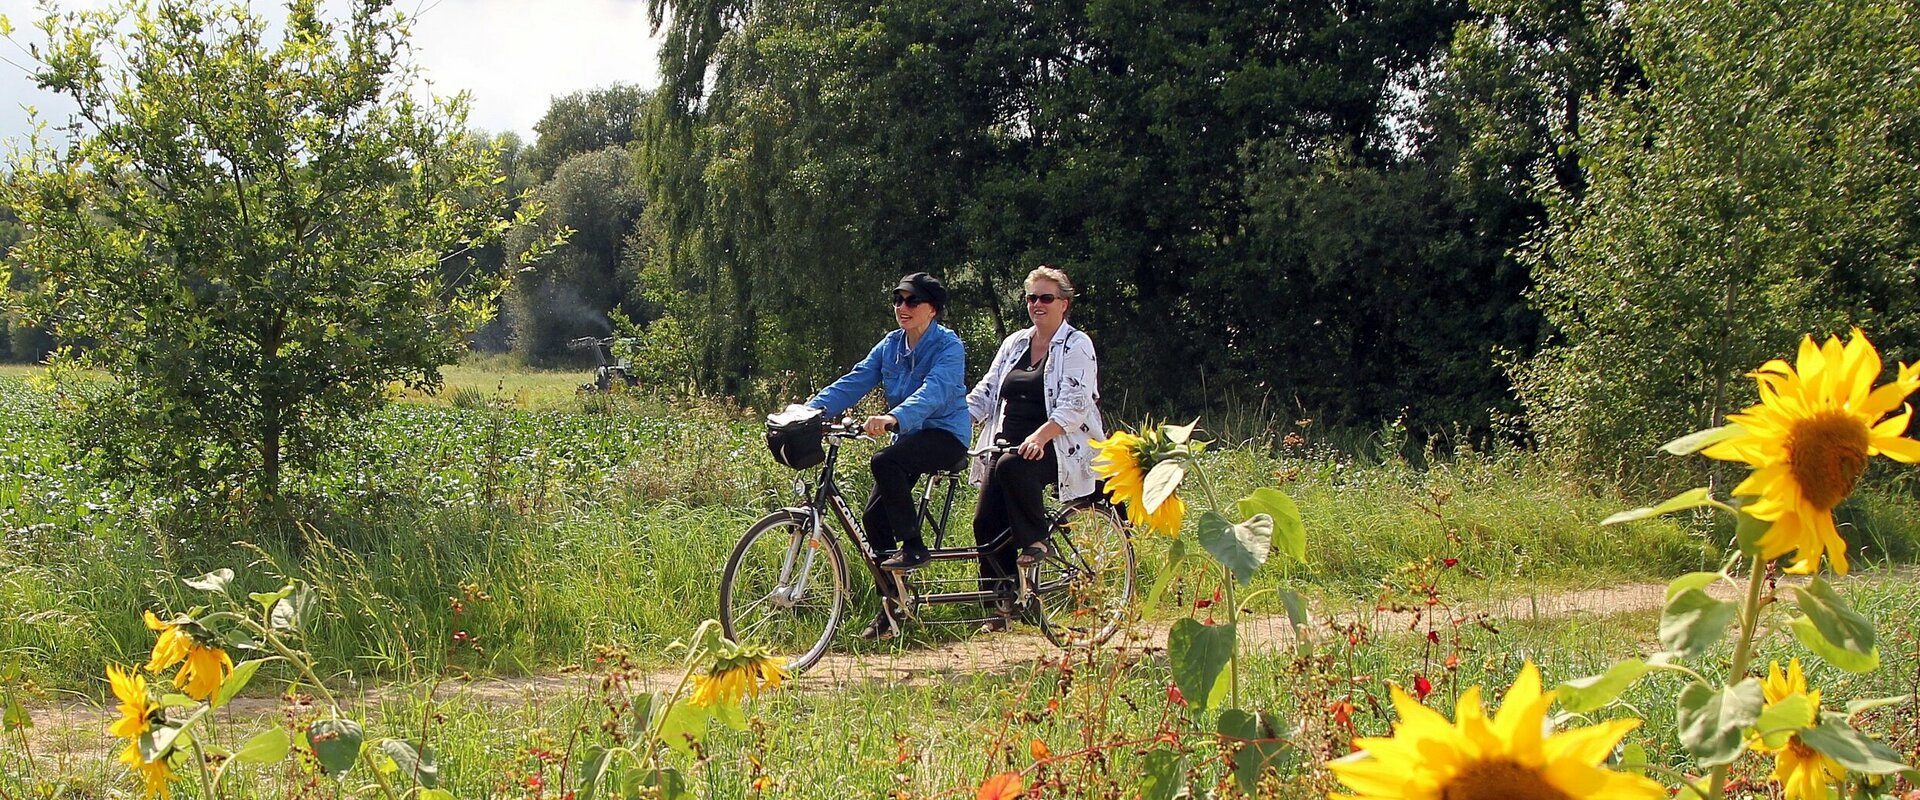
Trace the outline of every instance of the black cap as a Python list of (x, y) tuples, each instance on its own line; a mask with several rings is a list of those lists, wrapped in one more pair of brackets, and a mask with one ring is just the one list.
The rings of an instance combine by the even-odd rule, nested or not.
[(932, 303), (937, 313), (944, 313), (948, 298), (947, 290), (938, 279), (925, 272), (916, 272), (903, 277), (894, 291), (907, 293)]

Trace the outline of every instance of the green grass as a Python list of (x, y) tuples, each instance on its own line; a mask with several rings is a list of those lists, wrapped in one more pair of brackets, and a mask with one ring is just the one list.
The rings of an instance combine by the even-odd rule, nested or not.
[[(445, 674), (506, 675), (597, 669), (597, 646), (620, 645), (644, 668), (667, 664), (666, 646), (713, 612), (719, 569), (740, 531), (786, 497), (791, 476), (767, 457), (753, 418), (732, 409), (645, 396), (576, 398), (567, 373), (495, 373), (479, 364), (448, 376), (452, 392), (492, 383), (481, 400), (399, 404), (366, 421), (317, 474), (290, 486), (302, 525), (268, 530), (232, 523), (174, 529), (168, 498), (97, 483), (58, 437), (60, 409), (16, 374), (0, 373), (0, 671), (29, 699), (103, 695), (102, 664), (142, 662), (153, 639), (140, 620), (141, 610), (182, 611), (207, 599), (177, 580), (223, 567), (238, 570), (235, 596), (302, 579), (319, 591), (322, 612), (304, 642), (328, 680), (342, 688), (392, 682), (407, 687)], [(1219, 448), (1204, 465), (1226, 499), (1278, 482), (1298, 501), (1308, 529), (1308, 564), (1269, 562), (1252, 589), (1297, 588), (1331, 609), (1421, 603), (1428, 592), (1465, 604), (1662, 578), (1719, 564), (1729, 531), (1668, 518), (1602, 529), (1595, 522), (1635, 501), (1595, 495), (1527, 453), (1462, 454), (1420, 469), (1311, 442), (1278, 454), (1254, 447)], [(913, 686), (858, 684), (840, 692), (774, 693), (757, 708), (765, 727), (717, 734), (694, 776), (707, 797), (745, 797), (758, 756), (777, 796), (880, 795), (899, 788), (916, 797), (975, 784), (990, 771), (1027, 763), (1033, 738), (1062, 753), (1086, 742), (1148, 734), (1166, 721), (1167, 664), (1152, 659), (1124, 669), (1099, 660), (1064, 681), (1056, 669), (1028, 667)], [(1315, 660), (1263, 653), (1247, 662), (1247, 703), (1297, 723), (1312, 760), (1335, 755), (1353, 733), (1330, 721), (1328, 703), (1353, 700), (1357, 732), (1384, 732), (1384, 681), (1431, 675), (1443, 697), (1470, 683), (1504, 684), (1527, 657), (1544, 664), (1551, 681), (1600, 671), (1616, 657), (1646, 652), (1656, 621), (1638, 614), (1443, 629), (1440, 645), (1388, 630), (1351, 648), (1330, 634)], [(509, 706), (388, 700), (372, 716), (415, 731), (427, 717), (450, 785), (460, 797), (527, 797), (525, 780), (567, 761), (543, 763), (528, 748), (566, 752), (577, 730), (598, 731), (608, 711), (595, 697), (570, 695)], [(1866, 543), (1866, 564), (1912, 560), (1920, 528), (1909, 484), (1884, 480), (1841, 508), (1851, 540)], [(1883, 632), (1887, 667), (1864, 679), (1815, 668), (1837, 697), (1897, 692), (1914, 652), (1913, 601), (1900, 588), (1862, 584), (1858, 602), (1901, 627)], [(1216, 582), (1191, 570), (1174, 581), (1159, 616), (1185, 614)], [(1626, 700), (1668, 730), (1672, 685), (1648, 684)], [(1130, 788), (1141, 764), (1137, 747), (1115, 749), (1099, 772)], [(1144, 581), (1164, 562), (1168, 539), (1139, 538)], [(1194, 738), (1195, 781), (1218, 781), (1218, 760)], [(931, 628), (900, 647), (924, 649), (966, 634)], [(1319, 779), (1301, 771), (1275, 792), (1308, 797)], [(1256, 614), (1279, 614), (1279, 596), (1263, 592), (1250, 604)], [(117, 780), (110, 770), (67, 776), (94, 787)], [(257, 688), (264, 692), (290, 677), (269, 667)], [(897, 645), (860, 645), (844, 636), (842, 651), (887, 651)], [(861, 598), (849, 628), (868, 610), (863, 577), (854, 579)], [(258, 796), (276, 796), (273, 777), (256, 779)], [(964, 509), (950, 527), (967, 540)], [(1448, 654), (1461, 657), (1457, 673), (1441, 666)], [(856, 469), (849, 496), (865, 497)], [(1646, 742), (1662, 758), (1678, 750)]]

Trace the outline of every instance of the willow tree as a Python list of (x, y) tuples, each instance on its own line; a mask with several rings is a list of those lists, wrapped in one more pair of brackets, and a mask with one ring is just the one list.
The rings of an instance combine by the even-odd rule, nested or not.
[(384, 0), (353, 0), (339, 21), (322, 18), (314, 0), (290, 0), (279, 31), (245, 5), (204, 0), (127, 1), (99, 10), (52, 12), (40, 24), (48, 37), (34, 78), (76, 105), (63, 147), (35, 140), (3, 196), (19, 215), (26, 234), (9, 255), (37, 278), (17, 299), (67, 347), (60, 358), (102, 368), (119, 380), (88, 402), (88, 444), (106, 453), (104, 461), (164, 479), (180, 491), (225, 492), (244, 486), (259, 500), (277, 500), (287, 468), (309, 469), (349, 423), (380, 405), (390, 385), (433, 388), (441, 368), (464, 352), (466, 335), (490, 315), (504, 277), (462, 274), (476, 248), (498, 240), (509, 224), (491, 150), (465, 132), (463, 101), (423, 100), (408, 64), (408, 22)]

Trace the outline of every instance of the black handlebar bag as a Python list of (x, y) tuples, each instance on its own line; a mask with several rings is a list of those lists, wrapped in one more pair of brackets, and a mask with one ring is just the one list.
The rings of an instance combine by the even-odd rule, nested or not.
[(774, 458), (783, 465), (795, 470), (811, 468), (825, 461), (825, 450), (823, 445), (825, 415), (821, 409), (802, 406), (790, 406), (787, 410), (767, 416), (766, 442)]

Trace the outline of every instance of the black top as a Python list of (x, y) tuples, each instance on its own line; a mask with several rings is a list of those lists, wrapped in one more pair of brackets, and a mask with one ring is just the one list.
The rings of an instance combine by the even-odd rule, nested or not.
[(1003, 420), (998, 439), (1017, 444), (1025, 439), (1048, 421), (1043, 380), (1046, 356), (1044, 351), (1037, 361), (1016, 366), (1008, 370), (1003, 380), (1001, 394), (1004, 404)]

